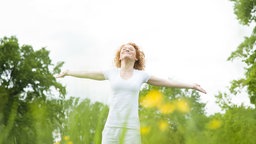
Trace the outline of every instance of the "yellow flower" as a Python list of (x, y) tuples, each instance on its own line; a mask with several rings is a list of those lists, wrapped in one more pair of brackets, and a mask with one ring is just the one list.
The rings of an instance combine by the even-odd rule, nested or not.
[(159, 111), (163, 114), (168, 114), (173, 113), (175, 109), (175, 105), (172, 103), (168, 103), (164, 104), (159, 107)]
[(67, 141), (71, 138), (69, 136), (65, 136), (62, 138), (66, 141)]
[(168, 129), (168, 122), (163, 120), (162, 119), (159, 123), (159, 129), (162, 131), (164, 131)]
[(140, 104), (146, 108), (151, 108), (160, 106), (163, 100), (163, 96), (162, 93), (156, 90), (152, 90), (144, 97), (143, 97), (140, 103)]
[(67, 144), (73, 144), (73, 142), (72, 141), (68, 141)]
[(146, 135), (150, 132), (151, 128), (148, 126), (144, 126), (140, 128), (140, 131), (141, 135)]
[(186, 100), (182, 99), (181, 99), (177, 101), (176, 102), (176, 107), (178, 111), (184, 113), (188, 113), (190, 110), (189, 106)]
[(207, 128), (212, 130), (217, 129), (221, 127), (222, 123), (220, 120), (215, 119), (211, 120), (207, 125)]

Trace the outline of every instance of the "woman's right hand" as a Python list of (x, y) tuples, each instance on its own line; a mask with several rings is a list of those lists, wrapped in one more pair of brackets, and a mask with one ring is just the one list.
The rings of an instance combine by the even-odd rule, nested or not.
[(68, 70), (66, 70), (62, 72), (61, 73), (56, 75), (55, 78), (62, 78), (66, 76), (67, 76), (68, 72)]

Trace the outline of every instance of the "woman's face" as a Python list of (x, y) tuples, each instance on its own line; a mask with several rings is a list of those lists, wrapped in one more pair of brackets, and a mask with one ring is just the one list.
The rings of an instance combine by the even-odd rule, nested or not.
[(127, 44), (123, 46), (120, 51), (120, 60), (127, 58), (135, 61), (136, 59), (137, 61), (136, 56), (136, 49), (131, 45)]

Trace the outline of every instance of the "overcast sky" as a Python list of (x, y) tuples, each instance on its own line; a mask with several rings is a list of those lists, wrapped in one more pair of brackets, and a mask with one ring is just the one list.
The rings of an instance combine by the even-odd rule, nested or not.
[[(200, 84), (203, 88), (207, 90), (208, 94), (201, 94), (201, 98), (203, 102), (207, 103), (206, 109), (210, 114), (219, 110), (214, 101), (214, 96), (219, 91), (225, 91), (231, 80), (241, 77), (243, 73), (242, 64), (236, 61), (232, 62), (226, 62), (228, 57), (242, 41), (244, 36), (249, 34), (249, 28), (241, 26), (233, 13), (233, 4), (228, 0), (184, 0), (180, 1), (176, 0), (21, 0), (1, 0), (0, 11), (1, 20), (0, 27), (0, 37), (15, 35), (19, 40), (20, 44), (30, 44), (36, 49), (45, 47), (50, 51), (50, 55), (54, 63), (61, 61), (66, 62), (62, 69), (79, 70), (104, 70), (113, 67), (113, 59), (116, 49), (122, 44), (129, 42), (134, 42), (138, 44), (146, 54), (146, 71), (150, 74), (165, 78), (169, 77), (184, 82), (195, 82)], [(108, 83), (67, 77), (67, 78), (58, 80), (67, 86), (68, 96), (87, 97), (97, 101), (107, 103), (108, 98), (111, 94)], [(239, 97), (235, 97), (234, 102), (242, 102), (248, 105), (249, 99), (242, 95)]]

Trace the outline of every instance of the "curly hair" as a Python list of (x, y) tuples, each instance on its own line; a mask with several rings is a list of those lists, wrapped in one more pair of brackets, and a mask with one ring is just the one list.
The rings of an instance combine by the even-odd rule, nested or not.
[(130, 45), (134, 47), (136, 51), (136, 57), (137, 59), (134, 64), (134, 69), (140, 70), (144, 70), (145, 66), (145, 57), (144, 52), (140, 50), (139, 46), (134, 43), (130, 42), (129, 43), (121, 45), (119, 49), (117, 50), (114, 61), (116, 66), (116, 67), (120, 68), (121, 66), (120, 54), (121, 48), (125, 45)]

